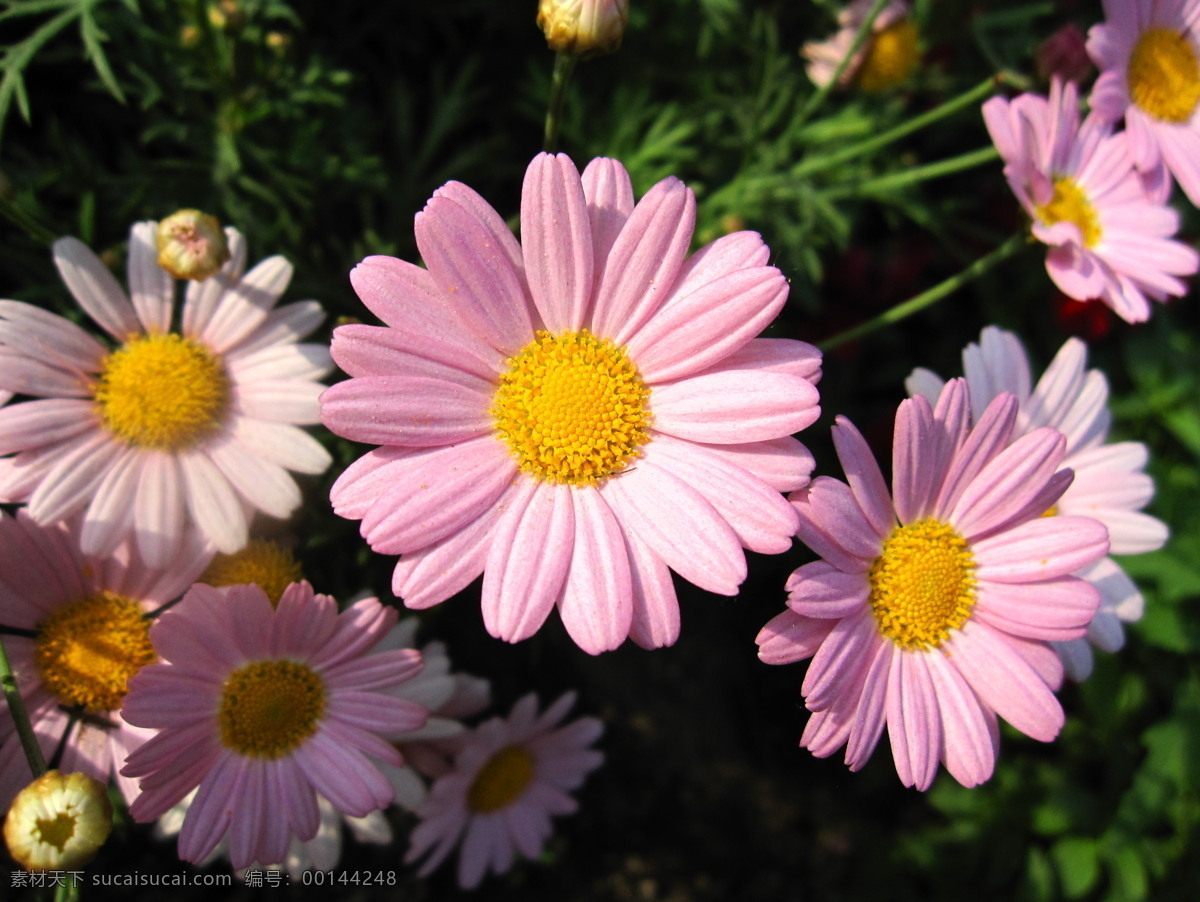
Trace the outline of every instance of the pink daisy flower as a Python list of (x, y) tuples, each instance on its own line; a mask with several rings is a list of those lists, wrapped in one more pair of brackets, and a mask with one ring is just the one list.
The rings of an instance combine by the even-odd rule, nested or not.
[(1089, 101), (1094, 114), (1107, 123), (1116, 123), (1124, 117), (1133, 163), (1147, 173), (1169, 169), (1193, 204), (1200, 206), (1200, 78), (1200, 0), (1103, 0), (1106, 21), (1090, 28), (1086, 49), (1100, 70)]
[[(839, 78), (838, 87), (847, 87), (856, 81), (866, 91), (882, 91), (903, 82), (919, 62), (920, 52), (917, 27), (910, 16), (910, 5), (902, 0), (895, 0), (887, 4), (872, 23), (870, 36), (858, 50)], [(811, 81), (820, 88), (831, 82), (838, 67), (850, 52), (855, 37), (874, 5), (876, 0), (854, 0), (839, 13), (837, 19), (839, 30), (827, 40), (804, 43), (800, 53), (806, 60), (806, 71)]]
[(576, 696), (568, 692), (539, 716), (537, 698), (532, 693), (520, 699), (507, 719), (491, 718), (469, 733), (456, 758), (454, 770), (437, 780), (417, 812), (420, 822), (413, 832), (405, 862), (413, 862), (427, 855), (418, 876), (429, 875), (461, 840), (457, 876), (458, 884), (467, 890), (478, 886), (487, 872), (502, 874), (511, 868), (517, 851), (526, 858), (537, 858), (552, 832), (551, 816), (572, 813), (578, 806), (569, 793), (580, 786), (587, 774), (604, 762), (602, 753), (589, 748), (602, 733), (602, 723), (589, 716), (559, 727)]
[(1016, 398), (1004, 393), (991, 403), (969, 432), (966, 385), (957, 379), (947, 386), (935, 411), (922, 396), (901, 402), (895, 423), (892, 494), (864, 439), (848, 420), (839, 418), (832, 433), (849, 484), (824, 476), (791, 497), (800, 515), (799, 537), (823, 559), (795, 570), (789, 580), (787, 608), (758, 634), (759, 658), (774, 665), (812, 658), (802, 688), (810, 717), (800, 744), (822, 758), (846, 744), (846, 761), (854, 771), (866, 764), (886, 725), (897, 771), (904, 785), (929, 788), (941, 760), (958, 782), (971, 787), (991, 777), (998, 745), (997, 715), (1036, 740), (1049, 741), (1057, 735), (1065, 718), (1053, 691), (1061, 684), (1062, 665), (1048, 642), (1082, 636), (1100, 601), (1094, 587), (1071, 574), (1102, 559), (1108, 547), (1105, 528), (1093, 519), (1075, 516), (1041, 517), (1061, 496), (1072, 475), (1060, 469), (1066, 441), (1055, 429), (1038, 429), (1010, 443), (1017, 412)]
[[(43, 527), (21, 509), (13, 518), (0, 512), (0, 626), (6, 630), (5, 645), (40, 745), (48, 761), (62, 745), (60, 770), (82, 772), (106, 784), (114, 777), (129, 802), (138, 795), (137, 783), (119, 775), (128, 754), (153, 734), (124, 720), (122, 706), (130, 678), (158, 658), (149, 638), (150, 620), (145, 616), (183, 594), (212, 558), (212, 549), (192, 531), (169, 569), (148, 567), (131, 542), (122, 543), (105, 559), (84, 554), (79, 549), (79, 519)], [(32, 777), (6, 707), (0, 717), (0, 811)]]
[[(429, 711), (428, 721), (419, 728), (384, 737), (401, 750), (405, 760), (399, 767), (380, 762), (378, 766), (395, 791), (394, 803), (408, 810), (415, 810), (427, 794), (425, 783), (416, 772), (429, 776), (422, 764), (430, 748), (439, 748), (463, 734), (465, 728), (459, 719), (464, 690), (481, 682), (486, 705), (487, 682), (453, 672), (443, 642), (430, 642), (419, 649), (423, 665), (419, 673), (387, 690), (387, 694), (415, 703)], [(386, 844), (393, 841), (392, 828), (383, 810), (375, 810), (359, 818), (341, 813), (326, 797), (318, 795), (319, 825), (315, 834), (305, 841), (293, 835), (283, 860), (271, 864), (297, 878), (306, 870), (331, 870), (341, 859), (344, 829), (349, 831), (359, 843)], [(172, 838), (180, 833), (196, 794), (195, 790), (156, 820), (154, 832), (159, 838)], [(397, 623), (375, 648), (376, 652), (416, 647), (417, 618), (409, 617)], [(228, 853), (228, 841), (224, 838), (206, 858), (205, 863)]]
[(1064, 293), (1077, 300), (1100, 299), (1128, 322), (1142, 322), (1150, 317), (1150, 301), (1186, 294), (1187, 287), (1178, 277), (1195, 274), (1200, 263), (1200, 254), (1173, 238), (1179, 227), (1179, 215), (1165, 203), (1165, 195), (1153, 196), (1135, 171), (1126, 133), (1114, 134), (1094, 116), (1080, 124), (1076, 86), (1053, 79), (1049, 99), (1027, 93), (1011, 101), (994, 97), (981, 108), (989, 132), (1005, 163), (1004, 173), (1013, 192), (1032, 220), (1032, 235), (1050, 247), (1046, 260), (1047, 274)]
[(198, 792), (185, 817), (177, 846), (181, 858), (199, 864), (227, 834), (233, 868), (283, 861), (292, 838), (311, 839), (319, 827), (318, 793), (344, 814), (358, 818), (392, 803), (394, 791), (372, 759), (399, 766), (401, 754), (378, 734), (418, 729), (428, 717), (425, 708), (382, 691), (416, 675), (422, 665), (419, 653), (411, 649), (372, 651), (396, 621), (396, 612), (373, 599), (362, 600), (340, 614), (332, 597), (314, 594), (308, 582), (290, 585), (275, 609), (259, 586), (241, 585), (218, 590), (199, 583), (151, 628), (151, 639), (165, 662), (144, 668), (131, 682), (123, 713), (132, 724), (160, 731), (128, 758), (123, 774), (139, 778), (142, 793), (129, 809), (138, 822), (154, 821), (198, 786)]
[(351, 465), (335, 484), (330, 496), (337, 514), (362, 520), (361, 533), (376, 552), (399, 555), (392, 586), (410, 608), (431, 607), (463, 589), (482, 572), (483, 621), (492, 635), (514, 642), (536, 633), (556, 604), (570, 637), (590, 654), (614, 648), (628, 636), (647, 648), (670, 644), (679, 636), (679, 611), (669, 570), (708, 591), (733, 596), (747, 573), (743, 548), (774, 554), (789, 548), (796, 517), (779, 492), (806, 484), (813, 459), (791, 435), (817, 418), (820, 353), (801, 341), (754, 338), (782, 308), (788, 288), (758, 234), (739, 231), (687, 256), (695, 221), (693, 193), (673, 177), (656, 184), (635, 207), (628, 175), (616, 160), (596, 159), (581, 177), (569, 157), (541, 154), (531, 163), (523, 185), (520, 245), (497, 213), (469, 188), (453, 181), (439, 189), (416, 219), (416, 240), (428, 270), (388, 257), (368, 257), (351, 274), (356, 292), (388, 326), (350, 325), (335, 329), (332, 356), (353, 377), (328, 389), (321, 398), (323, 423), (342, 437), (383, 446)]
[(66, 319), (24, 303), (0, 300), (0, 387), (36, 399), (0, 407), (0, 454), (16, 455), (0, 459), (0, 501), (25, 503), (37, 522), (51, 523), (84, 509), (83, 551), (104, 558), (126, 537), (133, 535), (145, 562), (165, 567), (179, 551), (186, 524), (191, 520), (220, 551), (233, 552), (246, 543), (248, 520), (255, 510), (286, 518), (300, 503), (300, 491), (289, 472), (320, 473), (331, 461), (325, 449), (295, 425), (317, 422), (320, 379), (330, 369), (327, 348), (298, 342), (324, 318), (315, 300), (274, 308), (291, 277), (291, 265), (281, 257), (268, 258), (243, 276), (246, 252), (241, 235), (229, 229), (231, 259), (209, 280), (188, 283), (178, 331), (173, 331), (175, 283), (156, 261), (156, 222), (134, 224), (129, 241), (129, 297), (93, 252), (74, 238), (59, 239), (52, 250), (61, 276), (81, 307), (113, 340), (108, 346)]
[[(1160, 549), (1169, 536), (1165, 524), (1141, 511), (1153, 497), (1153, 480), (1143, 472), (1149, 452), (1142, 442), (1106, 443), (1111, 420), (1107, 405), (1108, 383), (1099, 370), (1086, 370), (1087, 347), (1079, 338), (1068, 339), (1034, 387), (1029, 359), (1017, 336), (990, 325), (983, 330), (979, 343), (969, 344), (962, 354), (973, 417), (980, 418), (988, 404), (1003, 391), (1013, 394), (1019, 404), (1014, 435), (1024, 435), (1040, 427), (1051, 427), (1065, 434), (1067, 450), (1061, 464), (1075, 473), (1074, 481), (1047, 513), (1092, 517), (1105, 525), (1113, 554), (1137, 554)], [(1125, 644), (1121, 622), (1141, 619), (1144, 601), (1140, 592), (1116, 562), (1108, 557), (1076, 573), (1099, 590), (1101, 604), (1084, 638), (1053, 643), (1073, 680), (1086, 679), (1094, 663), (1089, 643), (1111, 653)], [(945, 384), (929, 370), (917, 369), (905, 383), (910, 394), (921, 394), (935, 404)]]

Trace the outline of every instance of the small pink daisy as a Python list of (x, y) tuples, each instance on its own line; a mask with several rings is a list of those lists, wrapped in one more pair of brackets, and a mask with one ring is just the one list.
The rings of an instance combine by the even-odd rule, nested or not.
[[(917, 28), (910, 15), (910, 5), (902, 0), (892, 0), (876, 17), (871, 27), (871, 34), (856, 53), (839, 78), (838, 87), (847, 87), (856, 81), (866, 91), (882, 91), (903, 82), (919, 62), (920, 54)], [(854, 0), (837, 15), (839, 30), (827, 40), (804, 43), (800, 53), (807, 60), (806, 71), (811, 81), (820, 88), (831, 82), (838, 67), (850, 51), (855, 37), (874, 5), (876, 0)]]
[(1166, 167), (1174, 176), (1193, 204), (1200, 206), (1200, 4), (1200, 0), (1103, 0), (1106, 21), (1090, 29), (1086, 48), (1100, 71), (1088, 103), (1096, 116), (1113, 125), (1124, 118), (1132, 159), (1137, 168), (1151, 174)]
[(291, 276), (291, 265), (281, 257), (269, 258), (244, 275), (245, 245), (237, 231), (227, 230), (232, 258), (212, 278), (188, 283), (178, 331), (173, 331), (175, 283), (157, 261), (156, 222), (135, 223), (129, 237), (128, 297), (96, 255), (73, 237), (54, 242), (53, 255), (61, 276), (81, 307), (113, 340), (107, 345), (66, 319), (19, 301), (0, 301), (0, 387), (36, 399), (0, 407), (0, 454), (16, 455), (0, 459), (0, 501), (24, 503), (37, 521), (49, 524), (86, 508), (81, 539), (84, 552), (105, 558), (126, 536), (134, 536), (145, 562), (165, 567), (178, 552), (186, 524), (193, 521), (219, 551), (234, 552), (247, 542), (247, 522), (255, 510), (285, 518), (301, 503), (300, 491), (289, 472), (320, 473), (331, 460), (326, 450), (296, 425), (317, 422), (320, 379), (331, 368), (326, 347), (296, 342), (322, 322), (323, 314), (315, 300), (274, 308)]
[(421, 656), (413, 649), (373, 651), (396, 621), (396, 612), (373, 599), (362, 600), (340, 614), (332, 597), (314, 594), (308, 582), (290, 585), (275, 608), (258, 585), (238, 585), (219, 590), (199, 583), (151, 628), (151, 639), (164, 662), (144, 668), (131, 682), (123, 713), (132, 724), (160, 731), (128, 758), (123, 774), (140, 779), (141, 794), (129, 810), (138, 822), (154, 821), (198, 786), (198, 791), (185, 816), (177, 846), (182, 860), (201, 863), (227, 834), (233, 868), (284, 861), (292, 838), (311, 839), (319, 827), (318, 792), (343, 814), (359, 818), (394, 801), (394, 789), (371, 758), (397, 766), (403, 762), (397, 749), (379, 735), (420, 728), (428, 717), (425, 708), (384, 691), (419, 673)]
[[(49, 761), (63, 743), (59, 768), (64, 772), (82, 772), (106, 784), (115, 776), (124, 797), (131, 802), (138, 795), (137, 783), (118, 774), (128, 755), (153, 733), (126, 722), (121, 711), (130, 678), (158, 658), (150, 640), (148, 614), (184, 593), (212, 558), (212, 548), (191, 530), (169, 569), (148, 567), (130, 541), (120, 544), (107, 559), (86, 555), (79, 550), (80, 518), (46, 527), (37, 523), (22, 509), (12, 518), (0, 512), (0, 626), (6, 630), (5, 645), (42, 751)], [(32, 777), (6, 707), (0, 714), (0, 811)]]
[[(1139, 554), (1159, 549), (1167, 540), (1168, 530), (1162, 522), (1142, 512), (1153, 496), (1153, 481), (1143, 472), (1148, 456), (1146, 445), (1133, 441), (1106, 444), (1111, 418), (1107, 405), (1108, 382), (1099, 370), (1086, 370), (1087, 350), (1085, 343), (1073, 337), (1064, 344), (1035, 387), (1026, 351), (1015, 335), (990, 325), (983, 330), (979, 343), (969, 344), (962, 354), (973, 417), (979, 418), (988, 404), (1003, 391), (1015, 396), (1019, 404), (1014, 435), (1024, 435), (1039, 427), (1051, 427), (1063, 433), (1067, 443), (1062, 465), (1074, 471), (1075, 479), (1048, 513), (1091, 517), (1106, 525), (1113, 554)], [(1086, 679), (1094, 663), (1088, 642), (1111, 653), (1125, 644), (1121, 621), (1137, 621), (1143, 613), (1143, 596), (1116, 562), (1108, 557), (1076, 573), (1100, 591), (1101, 604), (1084, 638), (1054, 643), (1072, 680)], [(911, 394), (922, 394), (935, 405), (945, 383), (932, 372), (918, 368), (905, 384)]]
[(709, 591), (733, 596), (747, 574), (743, 548), (773, 554), (789, 549), (796, 516), (779, 492), (806, 484), (813, 459), (792, 434), (817, 419), (820, 353), (799, 340), (754, 338), (776, 316), (787, 298), (787, 285), (757, 233), (735, 232), (688, 256), (695, 220), (693, 193), (673, 177), (656, 184), (636, 206), (627, 172), (615, 160), (595, 159), (581, 176), (569, 157), (540, 154), (528, 168), (522, 194), (520, 245), (497, 212), (468, 187), (452, 181), (438, 190), (416, 219), (416, 240), (428, 270), (388, 257), (367, 257), (350, 276), (362, 300), (388, 326), (350, 325), (335, 329), (332, 356), (352, 378), (331, 387), (321, 398), (323, 423), (342, 437), (383, 445), (349, 466), (330, 495), (337, 514), (362, 520), (361, 533), (376, 552), (400, 555), (392, 587), (411, 609), (433, 606), (464, 588), (482, 572), (483, 621), (492, 635), (514, 642), (536, 633), (556, 604), (571, 639), (591, 654), (614, 648), (628, 636), (645, 648), (673, 644), (679, 633), (679, 611), (670, 571)]
[(800, 515), (799, 537), (823, 559), (798, 568), (788, 581), (787, 610), (770, 621), (758, 635), (760, 659), (776, 665), (812, 657), (802, 688), (811, 715), (800, 744), (822, 758), (846, 744), (846, 761), (854, 771), (866, 764), (886, 724), (897, 772), (905, 786), (930, 787), (940, 760), (962, 785), (975, 786), (991, 776), (998, 744), (997, 715), (1036, 740), (1051, 741), (1065, 719), (1053, 691), (1062, 683), (1062, 665), (1048, 642), (1082, 636), (1100, 601), (1094, 587), (1070, 574), (1101, 560), (1109, 548), (1103, 524), (1079, 516), (1040, 517), (1060, 498), (1072, 475), (1060, 469), (1066, 440), (1055, 430), (1042, 427), (1010, 443), (1018, 407), (1013, 395), (1000, 394), (969, 431), (966, 384), (956, 379), (946, 387), (935, 411), (923, 396), (901, 402), (895, 423), (892, 494), (863, 437), (846, 418), (838, 418), (833, 438), (849, 484), (824, 476), (791, 497)]
[(1179, 227), (1179, 217), (1160, 194), (1153, 196), (1135, 171), (1126, 133), (1114, 134), (1094, 116), (1080, 124), (1075, 83), (1053, 79), (1049, 99), (1026, 93), (1011, 101), (996, 97), (983, 104), (983, 115), (990, 134), (1005, 163), (1004, 173), (1015, 195), (1032, 220), (1032, 235), (1050, 247), (1046, 260), (1047, 273), (1065, 294), (1080, 301), (1098, 298), (1128, 322), (1146, 321), (1151, 313), (1150, 299), (1161, 301), (1188, 291), (1179, 277), (1196, 273), (1200, 257), (1194, 249), (1172, 239)]
[(512, 866), (516, 852), (530, 859), (537, 858), (552, 831), (551, 816), (572, 813), (578, 806), (569, 793), (580, 786), (587, 774), (604, 762), (602, 753), (589, 748), (602, 733), (602, 723), (589, 716), (559, 727), (576, 696), (568, 692), (539, 716), (537, 698), (533, 693), (520, 699), (507, 719), (493, 718), (468, 733), (455, 760), (454, 770), (437, 780), (417, 812), (421, 822), (415, 827), (405, 861), (411, 863), (428, 854), (419, 871), (419, 877), (431, 873), (461, 840), (457, 876), (458, 884), (467, 890), (478, 886), (488, 871), (501, 875)]

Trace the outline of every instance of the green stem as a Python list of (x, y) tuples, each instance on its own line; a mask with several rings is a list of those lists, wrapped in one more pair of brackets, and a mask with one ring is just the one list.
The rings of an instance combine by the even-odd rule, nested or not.
[(1026, 234), (1019, 234), (1012, 237), (990, 253), (974, 262), (957, 274), (870, 320), (820, 343), (821, 350), (827, 352), (848, 342), (862, 337), (884, 326), (895, 323), (924, 309), (982, 275), (1004, 260), (1014, 255), (1030, 241)]
[(871, 194), (900, 188), (963, 171), (999, 159), (999, 152), (991, 146), (923, 166), (884, 175), (855, 184), (833, 186), (821, 194), (828, 199), (837, 199)]
[(877, 0), (868, 13), (855, 35), (849, 50), (839, 63), (830, 79), (811, 96), (797, 115), (794, 125), (803, 124), (820, 107), (830, 93), (836, 86), (853, 59), (870, 35), (874, 22), (890, 0)]
[(994, 75), (967, 91), (933, 109), (876, 136), (826, 156), (809, 157), (793, 168), (790, 174), (795, 178), (834, 167), (854, 158), (874, 152), (912, 133), (952, 115), (964, 108), (976, 105), (984, 98), (991, 94), (1004, 79), (1003, 75)]
[(33, 778), (37, 778), (46, 772), (47, 768), (46, 762), (34, 733), (24, 701), (20, 694), (2, 639), (0, 639), (0, 682), (23, 750), (31, 768)]
[(567, 87), (576, 64), (576, 56), (559, 52), (556, 57), (552, 77), (551, 91), (545, 123), (543, 149), (551, 154), (557, 150)]
[(0, 214), (22, 229), (34, 240), (48, 246), (53, 244), (57, 237), (46, 229), (19, 206), (7, 198), (0, 196)]

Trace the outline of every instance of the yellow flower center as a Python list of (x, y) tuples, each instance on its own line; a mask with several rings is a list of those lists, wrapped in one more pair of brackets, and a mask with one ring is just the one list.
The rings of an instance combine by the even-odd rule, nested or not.
[(200, 343), (176, 334), (147, 334), (133, 339), (106, 357), (94, 391), (104, 424), (110, 431), (131, 445), (158, 450), (179, 451), (195, 445), (218, 427), (224, 415), (229, 393), (228, 379), (220, 358)]
[(866, 53), (857, 76), (859, 86), (867, 92), (879, 92), (887, 90), (903, 82), (915, 68), (919, 60), (919, 44), (917, 26), (909, 19), (901, 19), (876, 34), (868, 41)]
[(198, 581), (216, 587), (249, 584), (256, 584), (265, 591), (273, 606), (277, 606), (286, 586), (303, 579), (303, 572), (299, 563), (291, 552), (275, 542), (256, 539), (250, 541), (243, 549), (233, 554), (220, 554), (215, 557)]
[(58, 813), (52, 818), (35, 820), (35, 828), (38, 840), (58, 849), (61, 853), (74, 835), (76, 824), (76, 817), (65, 813)]
[(1151, 27), (1141, 35), (1130, 56), (1126, 74), (1129, 94), (1134, 104), (1152, 117), (1166, 122), (1181, 123), (1189, 121), (1200, 99), (1200, 65), (1196, 50), (1187, 36), (1167, 28)]
[(1058, 515), (1058, 510), (1057, 505), (1053, 505), (1040, 516), (1043, 518), (1052, 517)]
[(155, 661), (156, 655), (149, 639), (149, 622), (137, 602), (108, 592), (103, 592), (72, 603), (54, 612), (40, 624), (35, 642), (34, 659), (43, 684), (67, 707), (79, 706), (94, 712), (110, 712), (120, 708), (131, 677), (143, 667)]
[(1071, 222), (1079, 229), (1086, 247), (1093, 247), (1100, 239), (1102, 233), (1097, 214), (1083, 191), (1073, 179), (1066, 177), (1055, 179), (1053, 186), (1054, 192), (1050, 201), (1036, 207), (1035, 211), (1039, 219), (1048, 226), (1064, 221)]
[(940, 647), (949, 636), (951, 629), (961, 628), (970, 616), (975, 602), (974, 560), (968, 543), (949, 525), (933, 519), (926, 519), (895, 529), (884, 543), (882, 552), (870, 569), (870, 602), (881, 634), (906, 650), (920, 650)]
[(277, 759), (290, 754), (314, 734), (325, 712), (327, 694), (324, 682), (318, 674), (304, 664), (287, 660), (261, 660), (244, 665), (229, 675), (223, 687), (218, 717), (223, 745), (247, 757)]
[(524, 747), (512, 744), (496, 752), (480, 770), (468, 790), (467, 797), (467, 807), (477, 813), (491, 813), (507, 807), (521, 797), (533, 778), (535, 761), (532, 754)]
[(490, 409), (497, 431), (525, 472), (544, 482), (591, 485), (626, 466), (648, 439), (649, 414), (645, 406), (650, 393), (623, 349), (584, 330), (556, 335), (539, 331), (533, 341), (510, 359)]

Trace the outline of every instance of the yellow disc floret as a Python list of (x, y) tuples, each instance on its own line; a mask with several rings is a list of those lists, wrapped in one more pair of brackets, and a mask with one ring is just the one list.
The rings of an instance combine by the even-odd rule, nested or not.
[(649, 414), (646, 403), (650, 393), (625, 350), (584, 330), (556, 335), (539, 331), (533, 341), (510, 359), (490, 409), (500, 438), (507, 444), (522, 469), (544, 483), (592, 484), (627, 466), (648, 439)]
[(968, 543), (949, 525), (934, 519), (925, 519), (895, 529), (884, 543), (882, 552), (870, 569), (870, 602), (881, 634), (908, 651), (940, 647), (947, 640), (952, 629), (961, 628), (970, 616), (975, 602), (974, 560)]
[(138, 602), (107, 592), (103, 592), (74, 602), (54, 612), (39, 625), (34, 643), (34, 659), (43, 685), (67, 707), (81, 707), (93, 712), (110, 712), (120, 708), (131, 677), (157, 658), (149, 639), (149, 623)]
[(919, 36), (915, 23), (906, 18), (896, 22), (877, 33), (868, 42), (865, 56), (857, 74), (858, 84), (864, 91), (881, 92), (901, 84), (911, 73), (919, 61)]
[(246, 757), (276, 759), (288, 755), (315, 733), (325, 712), (327, 694), (323, 678), (305, 664), (289, 660), (278, 659), (251, 662), (235, 670), (224, 683), (218, 714), (222, 744)]
[(467, 793), (467, 806), (475, 813), (490, 813), (506, 808), (522, 796), (534, 776), (535, 762), (532, 754), (524, 746), (512, 745), (498, 750), (478, 772)]
[(1141, 34), (1131, 53), (1126, 74), (1129, 95), (1134, 104), (1150, 116), (1158, 120), (1175, 123), (1188, 122), (1200, 100), (1200, 61), (1197, 57), (1197, 51), (1188, 36), (1164, 27), (1151, 27)]
[(1075, 181), (1067, 176), (1053, 181), (1053, 195), (1050, 201), (1036, 207), (1035, 211), (1039, 219), (1048, 226), (1064, 221), (1071, 222), (1079, 229), (1085, 246), (1094, 247), (1100, 239), (1102, 232), (1097, 214), (1083, 191)]
[(251, 541), (241, 550), (232, 554), (220, 554), (215, 557), (198, 581), (216, 587), (247, 584), (256, 584), (265, 591), (273, 606), (277, 606), (286, 586), (303, 579), (303, 572), (299, 562), (289, 550), (274, 542), (256, 539)]
[(93, 391), (104, 425), (113, 433), (131, 445), (157, 450), (180, 451), (192, 447), (215, 430), (223, 419), (229, 392), (228, 378), (220, 358), (200, 343), (175, 333), (138, 336), (107, 357)]

